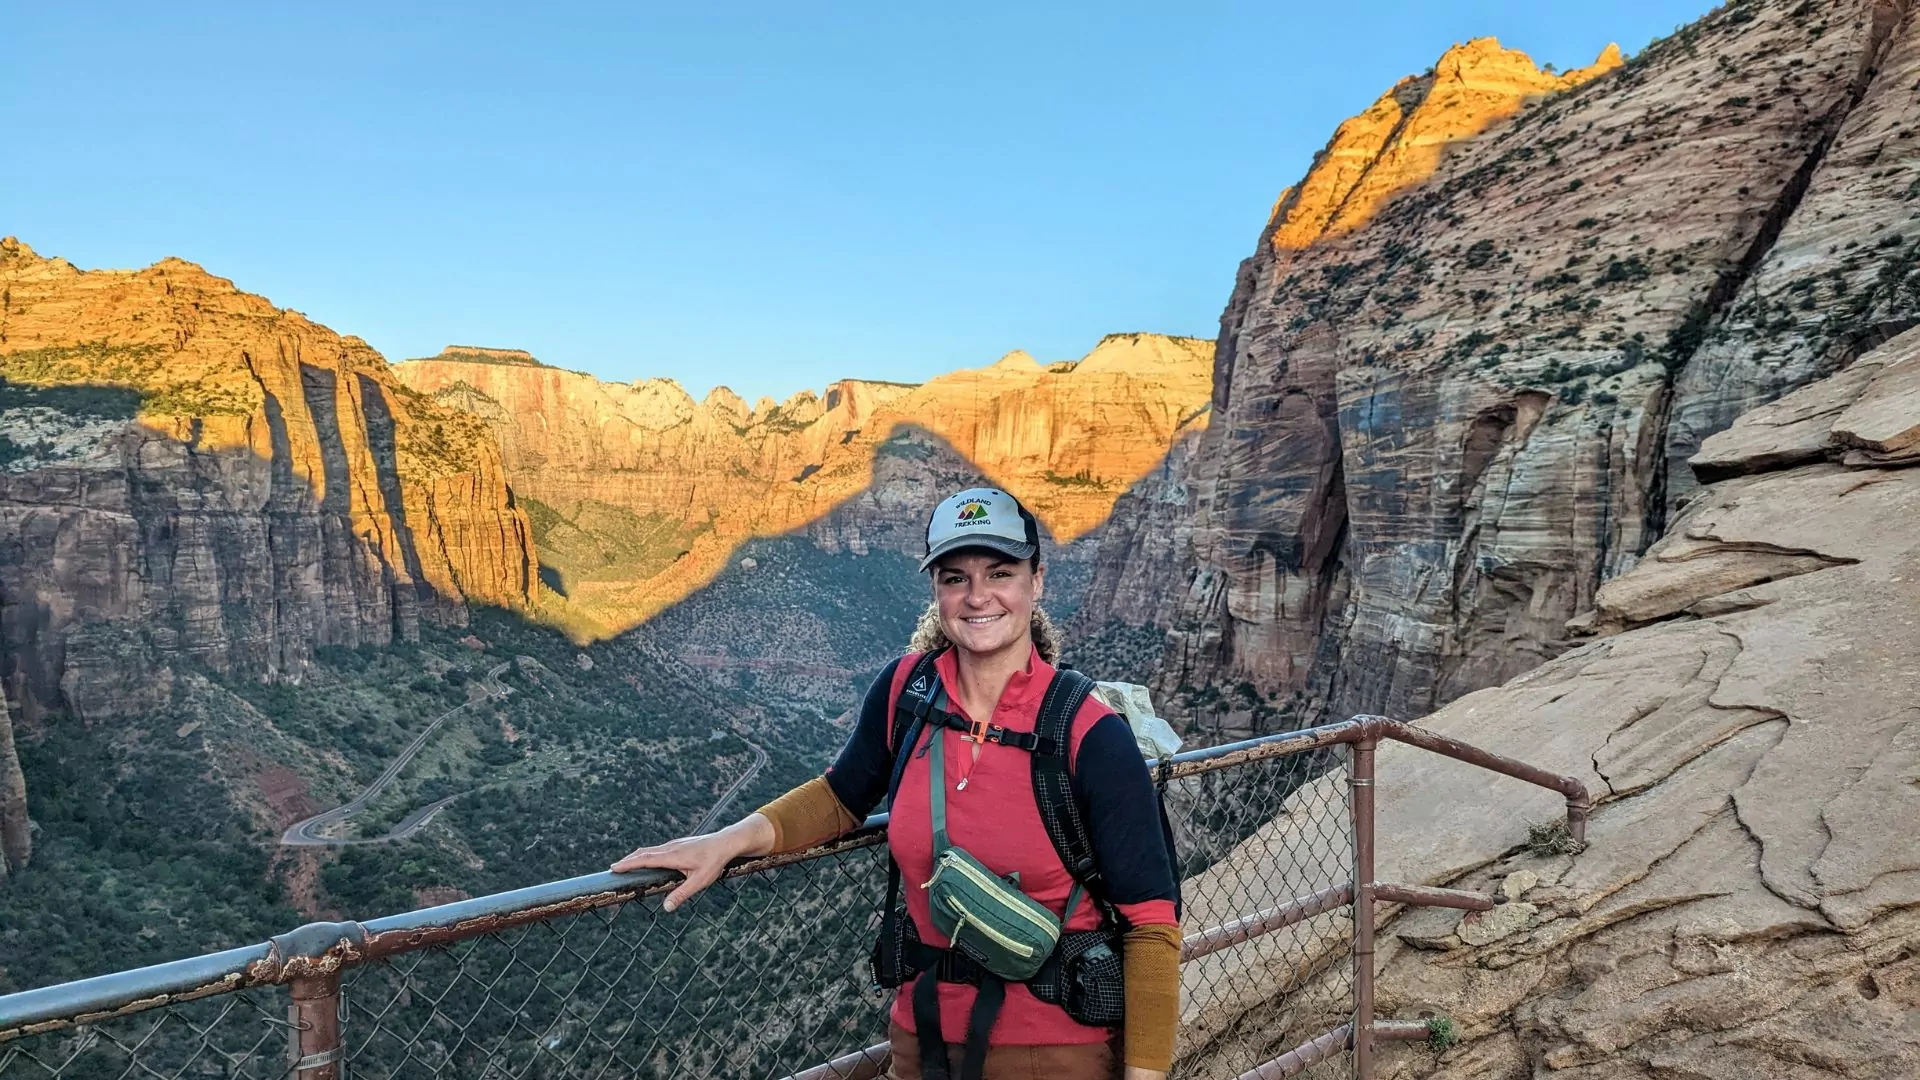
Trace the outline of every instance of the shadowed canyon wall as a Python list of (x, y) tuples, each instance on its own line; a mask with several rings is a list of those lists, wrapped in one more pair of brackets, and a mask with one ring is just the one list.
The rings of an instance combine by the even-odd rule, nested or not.
[(395, 383), (381, 357), (357, 338), (342, 337), (179, 259), (138, 271), (82, 271), (10, 239), (0, 243), (0, 387), (9, 395), (0, 442), (0, 676), (28, 722), (43, 708), (64, 706), (83, 718), (136, 711), (166, 694), (167, 665), (177, 661), (267, 679), (296, 678), (316, 646), (380, 644), (416, 636), (420, 618), (459, 624), (468, 600), (524, 609), (535, 590), (529, 523), (507, 489), (498, 452), (484, 427)]
[(707, 583), (744, 539), (801, 529), (826, 551), (919, 553), (924, 537), (924, 515), (954, 477), (952, 453), (1027, 502), (1056, 540), (1067, 545), (1104, 521), (1127, 486), (1156, 467), (1180, 432), (1203, 430), (1212, 361), (1209, 342), (1149, 334), (1110, 335), (1081, 360), (1042, 366), (1024, 352), (1011, 353), (989, 368), (951, 373), (919, 385), (849, 380), (750, 407), (723, 386), (698, 403), (670, 379), (618, 384), (538, 364), (521, 352), (450, 347), (441, 357), (399, 363), (394, 372), (411, 387), (486, 421), (498, 435), (514, 490), (528, 499), (543, 563), (565, 602), (567, 622), (576, 631), (599, 637), (635, 625)]
[[(1906, 325), (1920, 231), (1911, 226), (1913, 33), (1904, 4), (1858, 0), (1822, 5), (1782, 2), (1731, 4), (1623, 64), (1611, 49), (1594, 68), (1556, 78), (1488, 39), (1457, 47), (1341, 128), (1304, 180), (1282, 196), (1222, 315), (1211, 422), (1174, 473), (1152, 477), (1120, 502), (1082, 624), (1129, 623), (1166, 627), (1162, 688), (1189, 698), (1201, 687), (1242, 684), (1304, 720), (1365, 711), (1417, 717), (1464, 692), (1505, 680), (1572, 646), (1567, 620), (1592, 608), (1596, 587), (1634, 565), (1691, 481), (1674, 463), (1744, 408), (1829, 372)], [(1098, 582), (1158, 581), (1159, 605)], [(1257, 726), (1243, 711), (1224, 726)]]

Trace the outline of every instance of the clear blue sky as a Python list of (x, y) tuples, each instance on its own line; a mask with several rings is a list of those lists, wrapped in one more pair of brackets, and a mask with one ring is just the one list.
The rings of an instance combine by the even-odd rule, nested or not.
[(1631, 52), (1710, 8), (1707, 0), (1427, 0), (1315, 3), (835, 4), (10, 4), (0, 36), (0, 230), (85, 267), (134, 267), (177, 254), (402, 359), (454, 342), (529, 348), (546, 361), (616, 379), (671, 375), (698, 394), (723, 381), (752, 398), (854, 376), (916, 381), (1023, 347), (1044, 360), (1077, 357), (1106, 332), (1149, 330), (1213, 337), (1233, 277), (1278, 191), (1300, 175), (1337, 123), (1458, 41), (1487, 34), (1564, 68), (1587, 63), (1611, 40)]

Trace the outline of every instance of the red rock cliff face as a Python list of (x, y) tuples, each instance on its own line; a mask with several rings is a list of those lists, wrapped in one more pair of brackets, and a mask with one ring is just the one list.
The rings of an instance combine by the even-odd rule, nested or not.
[(1018, 351), (987, 368), (949, 373), (920, 386), (852, 380), (751, 407), (723, 386), (698, 403), (670, 379), (618, 384), (493, 353), (450, 347), (442, 357), (404, 362), (394, 369), (411, 387), (486, 421), (498, 436), (515, 490), (533, 500), (542, 556), (566, 595), (559, 614), (575, 632), (597, 637), (632, 627), (706, 583), (743, 539), (803, 529), (826, 550), (919, 552), (924, 542), (924, 514), (956, 477), (950, 452), (1030, 505), (1057, 542), (1070, 543), (1101, 523), (1130, 484), (1156, 467), (1179, 432), (1203, 429), (1212, 353), (1208, 342), (1146, 334), (1107, 337), (1082, 360), (1044, 366)]
[[(1532, 667), (1568, 647), (1567, 620), (1591, 608), (1597, 585), (1630, 567), (1658, 534), (1688, 446), (1749, 404), (1812, 378), (1906, 323), (1913, 241), (1900, 233), (1913, 172), (1911, 74), (1902, 74), (1914, 34), (1903, 4), (1851, 0), (1834, 4), (1734, 3), (1620, 67), (1612, 54), (1594, 68), (1557, 80), (1489, 40), (1458, 47), (1342, 128), (1306, 179), (1283, 196), (1222, 317), (1211, 422), (1182, 476), (1143, 494), (1180, 538), (1139, 555), (1114, 547), (1109, 577), (1154, 576), (1174, 598), (1162, 681), (1167, 691), (1246, 683), (1305, 718), (1365, 711), (1411, 716)], [(1139, 622), (1146, 608), (1119, 605), (1084, 618)], [(1871, 196), (1841, 210), (1842, 192)]]
[[(10, 240), (0, 243), (0, 374), (13, 396), (0, 424), (9, 452), (0, 479), (0, 671), (27, 716), (54, 705), (89, 716), (137, 710), (165, 695), (167, 662), (180, 659), (259, 678), (296, 678), (316, 645), (380, 643), (416, 635), (420, 618), (459, 623), (470, 601), (518, 607), (532, 598), (530, 526), (507, 489), (499, 457), (483, 427), (396, 384), (379, 354), (182, 261), (168, 260), (142, 271), (83, 271)], [(96, 408), (77, 395), (79, 387), (129, 406)]]

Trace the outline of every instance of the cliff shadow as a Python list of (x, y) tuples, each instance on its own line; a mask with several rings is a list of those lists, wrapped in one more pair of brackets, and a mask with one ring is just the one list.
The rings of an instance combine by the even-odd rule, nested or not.
[[(172, 390), (153, 391), (77, 382), (41, 386), (0, 378), (0, 682), (29, 723), (48, 710), (98, 717), (138, 712), (165, 694), (162, 668), (176, 660), (266, 681), (297, 677), (316, 647), (382, 645), (417, 635), (419, 610), (428, 606), (454, 624), (464, 620), (463, 596), (442, 596), (422, 568), (422, 553), (405, 510), (408, 479), (398, 474), (396, 424), (387, 389), (367, 380), (358, 387), (364, 406), (350, 411), (340, 403), (346, 374), (302, 363), (294, 406), (259, 382), (254, 401), (203, 406)], [(307, 444), (318, 450), (304, 473), (294, 456)], [(354, 444), (364, 444), (371, 467), (354, 465)], [(352, 411), (366, 417), (360, 431), (345, 431)], [(354, 496), (356, 488), (377, 490), (377, 503)]]
[[(801, 526), (743, 539), (729, 546), (722, 562), (684, 596), (618, 636), (642, 635), (727, 684), (748, 690), (777, 692), (820, 703), (831, 711), (852, 707), (872, 674), (906, 649), (930, 595), (926, 578), (916, 568), (924, 547), (927, 516), (938, 500), (967, 486), (1006, 486), (942, 437), (916, 424), (900, 424), (877, 446), (868, 483)], [(1110, 517), (1066, 543), (1058, 543), (1042, 521), (1042, 552), (1048, 575), (1044, 605), (1061, 628), (1083, 626), (1082, 609), (1097, 609), (1100, 629), (1121, 603), (1110, 596), (1095, 602), (1091, 593), (1116, 576), (1102, 561), (1123, 559), (1163, 515), (1170, 490), (1185, 504), (1183, 467), (1203, 427), (1189, 425), (1150, 474), (1127, 485)], [(1114, 676), (1145, 683), (1150, 679), (1159, 648), (1110, 649), (1104, 633), (1081, 648), (1069, 637), (1066, 648), (1077, 664), (1101, 658)], [(1162, 630), (1135, 631), (1134, 638), (1165, 634)], [(1185, 549), (1168, 544), (1167, 558)]]
[(0, 469), (6, 469), (12, 462), (30, 457), (36, 444), (54, 435), (56, 431), (43, 419), (26, 414), (43, 412), (86, 420), (109, 421), (129, 421), (135, 418), (145, 397), (140, 391), (118, 386), (70, 385), (41, 386), (11, 381), (0, 373)]
[(392, 411), (383, 387), (362, 373), (356, 374), (366, 426), (368, 449), (373, 459), (377, 480), (388, 514), (391, 519), (404, 566), (413, 583), (415, 594), (423, 599), (432, 596), (433, 590), (425, 578), (413, 529), (409, 524), (397, 463), (397, 437)]

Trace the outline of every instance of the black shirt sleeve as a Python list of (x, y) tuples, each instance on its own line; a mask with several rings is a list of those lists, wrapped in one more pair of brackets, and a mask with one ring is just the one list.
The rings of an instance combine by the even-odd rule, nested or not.
[(1070, 783), (1076, 797), (1087, 811), (1089, 832), (1109, 903), (1128, 904), (1158, 899), (1175, 900), (1177, 895), (1174, 870), (1164, 840), (1158, 797), (1148, 769), (1126, 721), (1110, 713), (1096, 721), (1080, 742)]
[(891, 725), (890, 705), (891, 689), (900, 658), (887, 665), (871, 685), (866, 695), (853, 732), (825, 776), (835, 796), (856, 819), (864, 819), (884, 800), (891, 777), (892, 755), (888, 745)]

